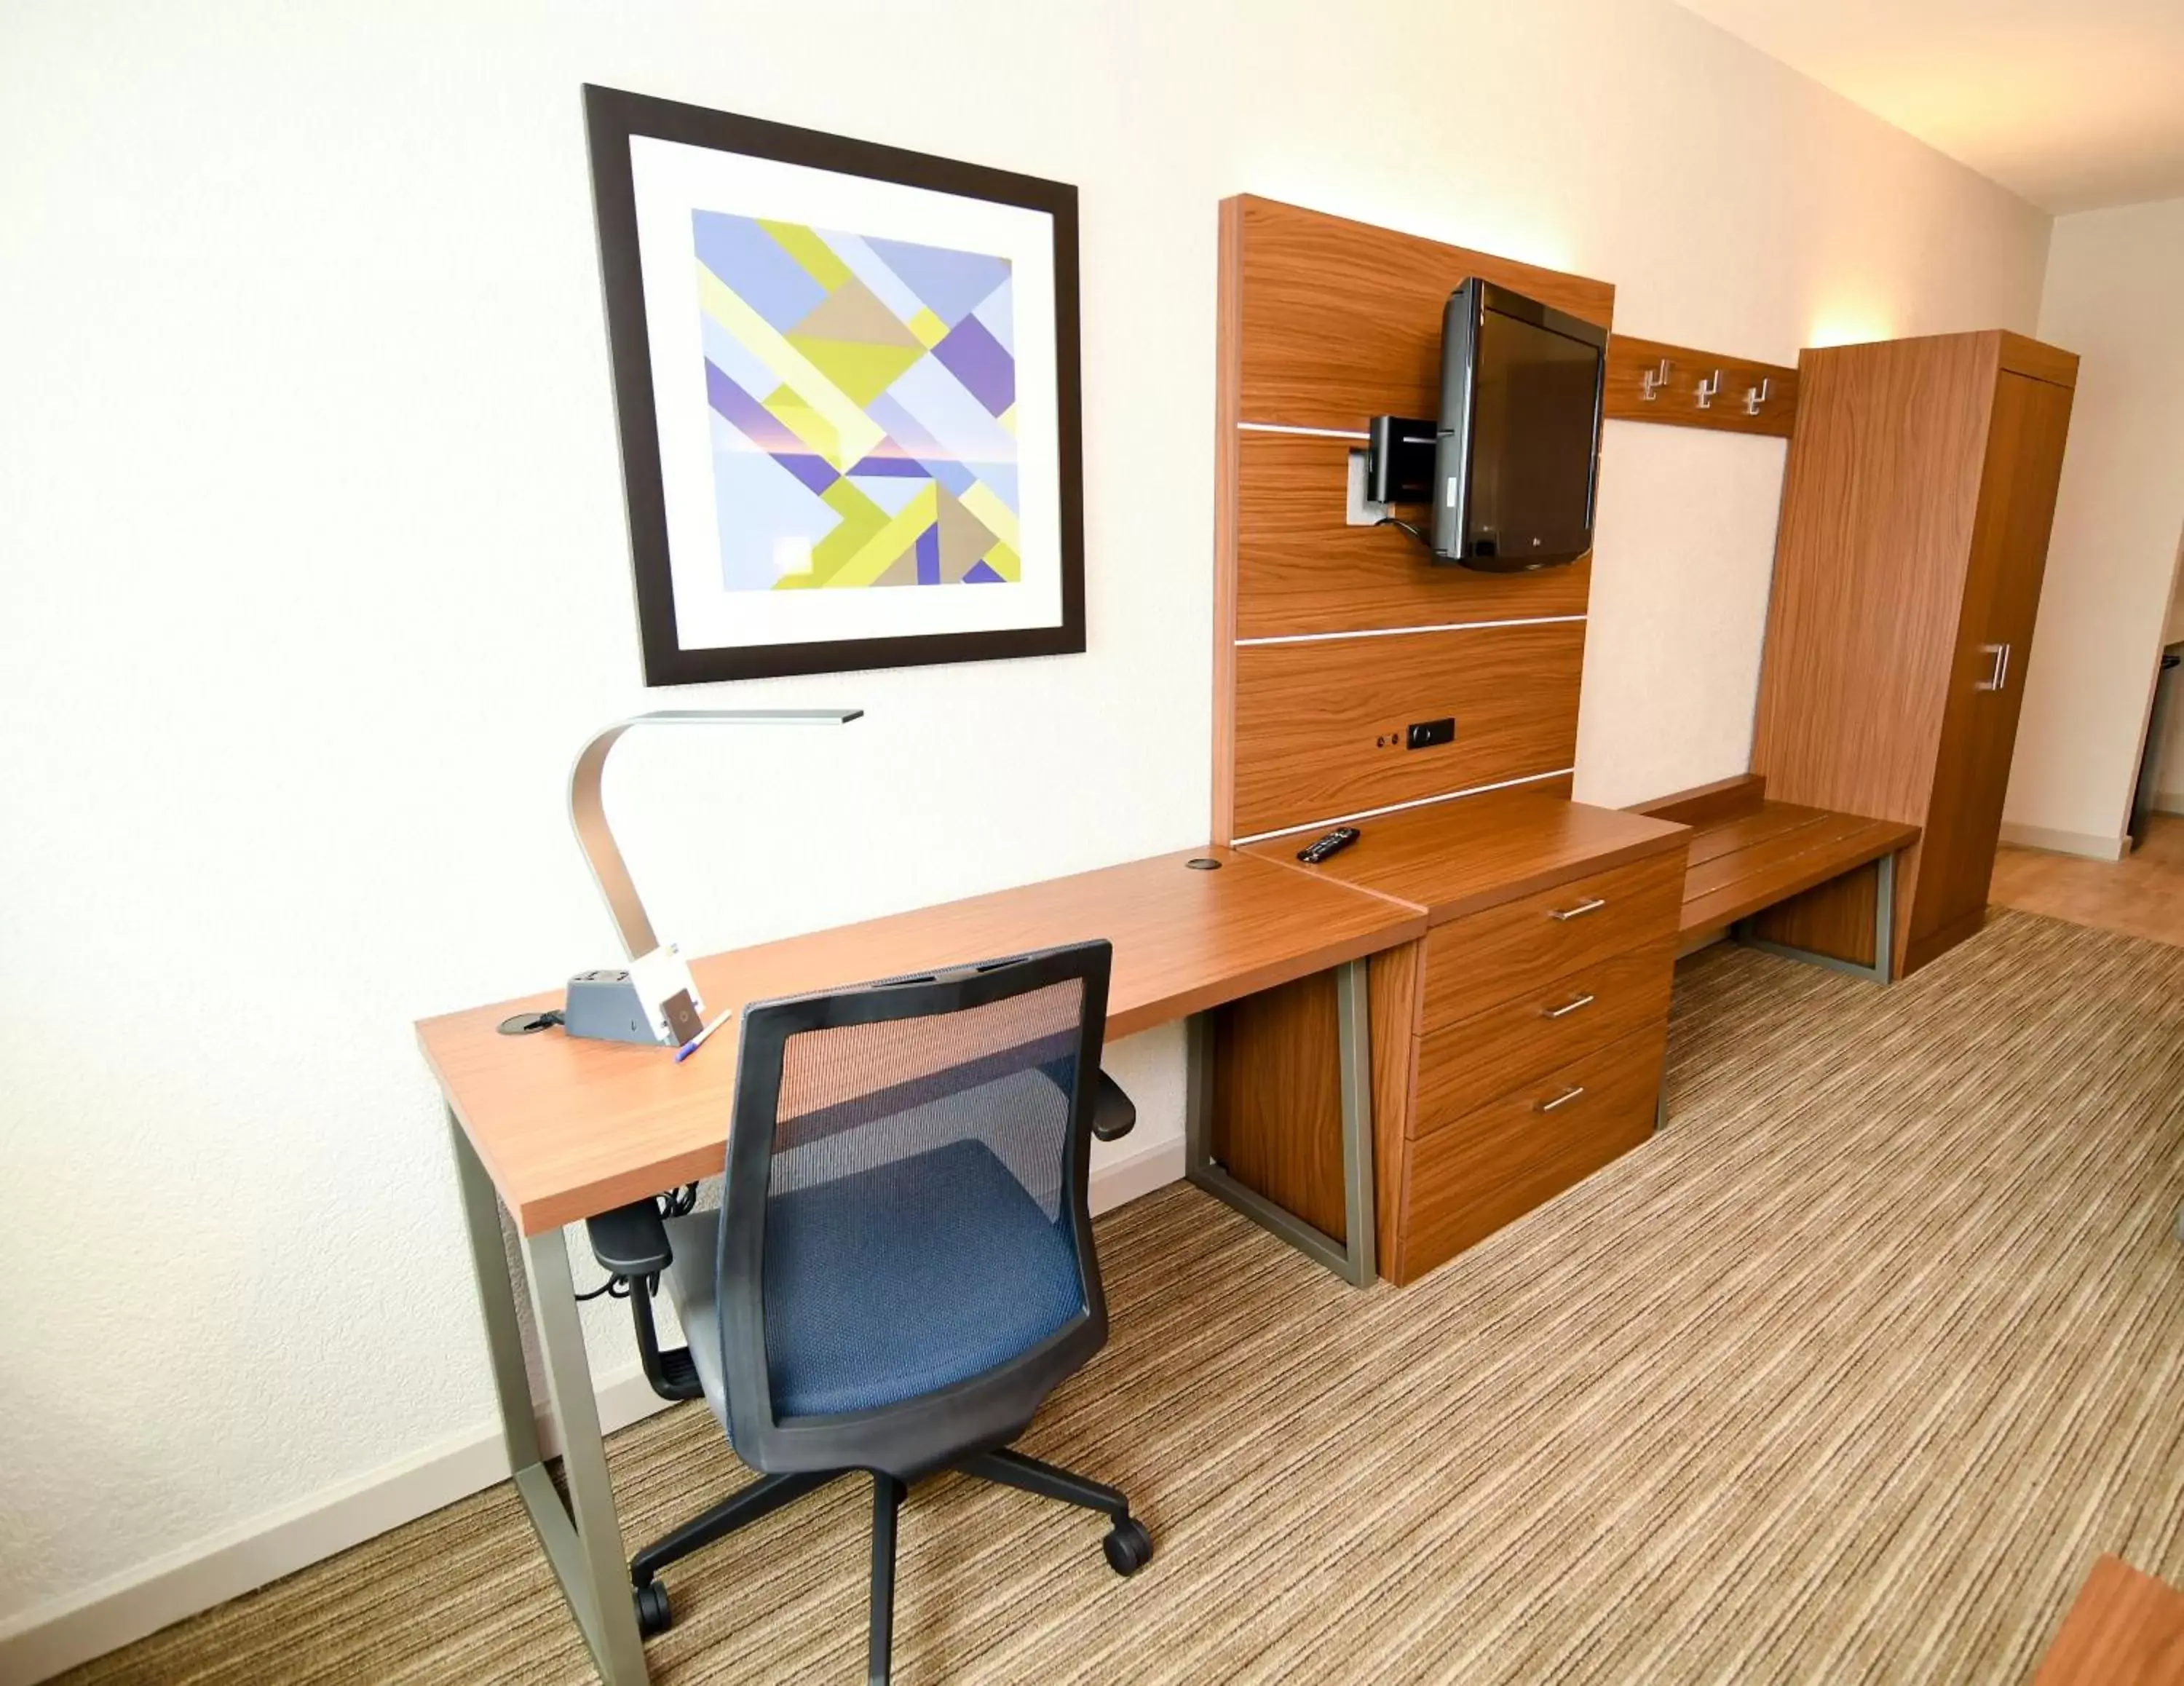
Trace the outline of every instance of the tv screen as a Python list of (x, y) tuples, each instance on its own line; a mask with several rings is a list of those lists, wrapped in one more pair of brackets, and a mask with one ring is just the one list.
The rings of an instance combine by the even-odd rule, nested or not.
[(1441, 410), (1437, 437), (1432, 548), (1438, 559), (1491, 571), (1515, 571), (1572, 562), (1591, 549), (1607, 331), (1510, 291), (1472, 277), (1453, 292), (1445, 312)]

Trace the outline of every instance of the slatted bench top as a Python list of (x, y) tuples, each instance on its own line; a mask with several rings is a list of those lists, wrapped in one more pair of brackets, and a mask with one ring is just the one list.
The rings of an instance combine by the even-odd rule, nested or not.
[(1748, 775), (1638, 806), (1633, 812), (1691, 825), (1680, 927), (1683, 935), (1714, 932), (1915, 843), (1921, 833), (1916, 826), (1765, 799), (1763, 779)]

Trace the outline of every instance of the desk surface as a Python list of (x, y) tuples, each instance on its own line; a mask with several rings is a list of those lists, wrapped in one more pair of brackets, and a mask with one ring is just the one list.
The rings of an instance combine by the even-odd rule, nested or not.
[(1248, 851), (1320, 878), (1344, 882), (1413, 904), (1433, 926), (1591, 873), (1682, 846), (1690, 832), (1683, 825), (1570, 801), (1556, 792), (1518, 789), (1439, 803), (1358, 821), (1360, 839), (1318, 866), (1304, 866), (1294, 855), (1318, 833), (1306, 832), (1249, 845)]
[(2184, 1594), (2105, 1555), (2096, 1562), (2044, 1660), (2032, 1686), (2184, 1686)]
[[(1107, 1035), (1117, 1038), (1418, 938), (1426, 924), (1418, 908), (1224, 849), (1209, 848), (1165, 855), (704, 958), (691, 966), (711, 1015), (750, 1002), (1100, 937), (1115, 944)], [(736, 1057), (731, 1030), (678, 1066), (666, 1049), (571, 1038), (558, 1030), (504, 1038), (495, 1027), (506, 1016), (560, 1005), (559, 994), (546, 993), (419, 1021), (419, 1040), (448, 1101), (523, 1233), (534, 1234), (721, 1170)], [(1193, 855), (1222, 860), (1218, 871), (1186, 868)]]

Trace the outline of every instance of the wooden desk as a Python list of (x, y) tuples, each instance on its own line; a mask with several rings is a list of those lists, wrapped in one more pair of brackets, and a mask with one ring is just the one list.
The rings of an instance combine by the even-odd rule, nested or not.
[[(1104, 936), (1115, 945), (1107, 1035), (1117, 1038), (1330, 968), (1411, 939), (1424, 928), (1415, 910), (1299, 875), (1223, 848), (1161, 856), (697, 960), (691, 967), (711, 1015), (758, 1001)], [(680, 1065), (660, 1049), (570, 1038), (557, 1029), (521, 1038), (496, 1032), (504, 1018), (560, 1005), (558, 993), (519, 999), (420, 1022), (419, 1040), (451, 1108), (523, 1234), (534, 1235), (722, 1170), (734, 1054), (726, 1035)], [(1221, 860), (1217, 871), (1190, 870), (1192, 857)]]
[(2105, 1555), (2096, 1562), (2041, 1667), (2032, 1686), (2184, 1686), (2184, 1594)]
[[(1223, 848), (1157, 857), (705, 958), (692, 964), (710, 1015), (753, 1002), (1100, 937), (1114, 943), (1107, 1034), (1117, 1038), (1180, 1017), (1192, 1023), (1185, 1163), (1190, 1178), (1361, 1284), (1374, 1278), (1371, 1095), (1366, 958), (1423, 934), (1418, 909)], [(719, 1171), (723, 1162), (735, 1059), (725, 1038), (678, 1065), (665, 1049), (571, 1038), (559, 1030), (503, 1037), (502, 1020), (560, 1004), (558, 994), (542, 994), (421, 1021), (419, 1040), (445, 1096), (507, 1448), (515, 1482), (606, 1686), (631, 1686), (647, 1678), (562, 1226)], [(1224, 1004), (1332, 970), (1345, 1008), (1338, 1019), (1345, 1203), (1352, 1217), (1341, 1244), (1228, 1177), (1206, 1150), (1206, 1015)], [(504, 1205), (517, 1230), (570, 1496), (566, 1507), (543, 1464), (500, 1225)], [(1211, 871), (1186, 865), (1195, 857), (1222, 863)]]

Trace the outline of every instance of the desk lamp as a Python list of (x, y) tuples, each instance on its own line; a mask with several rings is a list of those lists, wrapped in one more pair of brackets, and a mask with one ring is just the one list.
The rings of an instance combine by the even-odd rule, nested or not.
[[(631, 729), (640, 726), (729, 724), (766, 725), (842, 725), (862, 717), (861, 709), (666, 710), (640, 715), (609, 726), (591, 738), (577, 757), (571, 775), (570, 810), (576, 835), (632, 961), (642, 961), (659, 949), (659, 941), (605, 816), (602, 798), (603, 770), (614, 745)], [(653, 1009), (662, 1004), (643, 999), (629, 970), (582, 973), (571, 980), (564, 1021), (570, 1033), (656, 1043), (661, 1039), (653, 1023)]]

